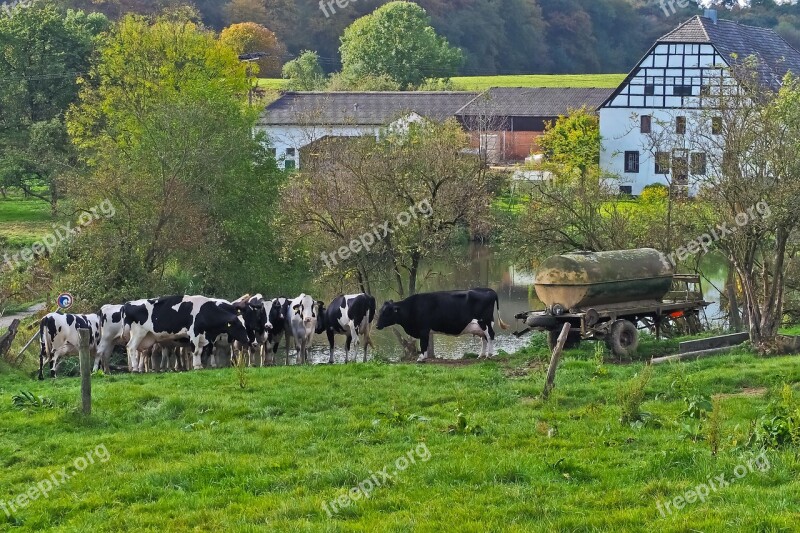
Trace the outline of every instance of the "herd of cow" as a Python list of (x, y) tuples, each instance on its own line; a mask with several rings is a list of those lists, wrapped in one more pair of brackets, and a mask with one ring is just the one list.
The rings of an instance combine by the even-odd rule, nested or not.
[[(368, 294), (338, 295), (328, 306), (306, 294), (293, 298), (266, 299), (261, 295), (246, 295), (234, 301), (198, 296), (175, 296), (131, 301), (120, 305), (104, 305), (99, 313), (86, 315), (50, 313), (41, 320), (39, 335), (41, 344), (39, 379), (43, 379), (44, 363), (50, 364), (50, 377), (55, 377), (59, 358), (78, 354), (81, 328), (88, 330), (90, 351), (94, 356), (94, 370), (110, 371), (109, 359), (115, 346), (126, 346), (129, 371), (202, 369), (205, 364), (217, 368), (219, 352), (232, 360), (260, 366), (273, 363), (282, 336), (285, 340), (287, 366), (289, 362), (290, 342), (294, 342), (298, 363), (305, 364), (308, 360), (314, 334), (326, 333), (329, 343), (329, 363), (334, 363), (334, 340), (336, 335), (345, 335), (345, 363), (348, 359), (352, 343), (363, 346), (365, 363), (371, 342), (370, 331), (376, 312), (376, 299)], [(409, 336), (420, 339), (420, 362), (426, 357), (430, 335), (435, 332), (450, 335), (473, 335), (482, 338), (482, 357), (491, 357), (493, 353), (495, 307), (501, 328), (508, 328), (499, 316), (499, 300), (495, 290), (479, 288), (469, 290), (420, 293), (398, 302), (386, 301), (378, 314), (377, 330), (399, 324)], [(156, 369), (153, 364), (160, 356)]]

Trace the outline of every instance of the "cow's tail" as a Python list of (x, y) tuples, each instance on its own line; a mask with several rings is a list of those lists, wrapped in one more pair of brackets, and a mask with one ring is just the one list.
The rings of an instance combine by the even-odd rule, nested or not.
[(502, 319), (500, 315), (499, 300), (499, 296), (496, 295), (496, 306), (497, 310), (498, 322), (501, 328), (501, 329), (506, 330), (510, 327), (505, 323)]

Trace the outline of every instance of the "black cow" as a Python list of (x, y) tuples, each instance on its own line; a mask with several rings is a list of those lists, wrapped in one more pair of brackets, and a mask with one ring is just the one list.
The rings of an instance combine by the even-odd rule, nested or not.
[(291, 300), (285, 297), (279, 297), (272, 300), (266, 300), (265, 307), (268, 315), (267, 326), (268, 340), (266, 349), (270, 346), (273, 356), (278, 350), (281, 336), (284, 336), (286, 347), (286, 365), (289, 365), (289, 359), (290, 341), (292, 337), (291, 330), (289, 323), (289, 304)]
[(425, 360), (431, 333), (454, 335), (469, 334), (482, 337), (482, 357), (493, 357), (495, 333), (493, 326), (494, 311), (497, 307), (499, 324), (503, 330), (509, 328), (499, 316), (499, 301), (497, 293), (492, 289), (476, 288), (470, 290), (423, 293), (413, 295), (399, 302), (387, 301), (380, 310), (377, 326), (378, 331), (396, 324), (401, 326), (409, 336), (420, 339), (420, 356), (418, 361)]
[(329, 363), (334, 363), (334, 342), (336, 334), (346, 335), (345, 354), (345, 363), (348, 362), (351, 344), (354, 338), (357, 346), (360, 342), (364, 348), (364, 363), (367, 359), (367, 350), (371, 342), (370, 335), (370, 327), (375, 315), (376, 307), (375, 298), (367, 294), (362, 293), (350, 295), (341, 295), (335, 298), (327, 309), (321, 310), (317, 325), (317, 333), (327, 332), (330, 349)]
[(202, 369), (201, 357), (204, 347), (221, 335), (228, 335), (231, 339), (247, 345), (257, 345), (255, 335), (248, 333), (242, 313), (247, 307), (247, 301), (240, 302), (236, 305), (226, 301), (198, 296), (173, 296), (126, 303), (123, 307), (124, 327), (130, 331), (130, 339), (127, 345), (128, 355), (132, 371), (142, 370), (139, 364), (139, 350), (147, 349), (157, 342), (187, 338), (193, 355), (193, 369)]

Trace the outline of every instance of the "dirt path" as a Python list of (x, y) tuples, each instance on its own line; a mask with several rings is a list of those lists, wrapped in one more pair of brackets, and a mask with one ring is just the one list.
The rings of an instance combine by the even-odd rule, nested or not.
[(1, 331), (9, 327), (13, 320), (16, 319), (22, 320), (44, 309), (46, 304), (40, 303), (29, 308), (25, 311), (20, 313), (9, 315), (5, 315), (0, 318), (0, 331)]

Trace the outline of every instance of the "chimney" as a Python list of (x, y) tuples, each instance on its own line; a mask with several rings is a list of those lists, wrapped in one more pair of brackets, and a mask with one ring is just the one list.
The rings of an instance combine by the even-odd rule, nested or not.
[(706, 9), (704, 13), (704, 17), (710, 19), (711, 19), (714, 24), (717, 24), (718, 20), (718, 16), (717, 11), (716, 9)]

